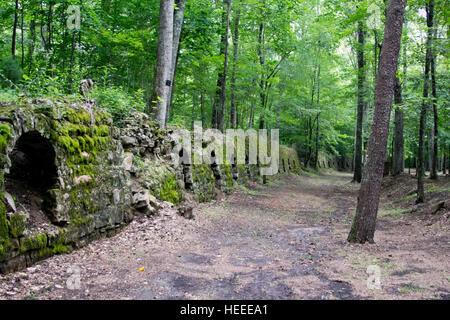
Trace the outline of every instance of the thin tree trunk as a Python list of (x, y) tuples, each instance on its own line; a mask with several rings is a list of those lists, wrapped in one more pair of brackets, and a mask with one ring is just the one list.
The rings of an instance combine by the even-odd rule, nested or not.
[(358, 23), (358, 45), (357, 49), (358, 71), (358, 81), (357, 116), (356, 130), (355, 145), (355, 167), (353, 181), (360, 183), (362, 178), (362, 138), (363, 140), (362, 134), (363, 120), (365, 97), (365, 60), (364, 53), (365, 37), (364, 24), (361, 20)]
[(206, 122), (205, 105), (205, 102), (204, 93), (203, 89), (201, 89), (201, 116), (202, 124), (204, 125)]
[(429, 87), (429, 78), (431, 59), (432, 31), (433, 26), (434, 10), (434, 0), (430, 0), (426, 7), (427, 11), (427, 25), (428, 29), (427, 44), (426, 55), (425, 68), (424, 81), (423, 98), (421, 111), (420, 116), (419, 139), (419, 148), (418, 161), (417, 176), (418, 182), (417, 203), (423, 203), (425, 198), (424, 193), (425, 159), (425, 140), (426, 120), (428, 103), (427, 99), (429, 94), (428, 95)]
[(265, 28), (264, 23), (260, 23), (259, 27), (258, 40), (258, 48), (257, 52), (258, 54), (260, 66), (262, 71), (261, 74), (260, 85), (259, 83), (260, 89), (260, 99), (261, 103), (262, 113), (260, 118), (259, 129), (264, 129), (264, 115), (266, 103), (266, 83), (265, 78), (266, 78), (264, 70), (265, 70), (265, 37), (264, 30)]
[(230, 21), (229, 16), (230, 16), (231, 0), (223, 0), (224, 10), (222, 16), (221, 43), (220, 53), (224, 56), (224, 61), (223, 68), (218, 75), (217, 88), (213, 106), (212, 121), (212, 127), (223, 131), (226, 107), (226, 87), (228, 64), (228, 37)]
[(233, 54), (232, 73), (231, 83), (230, 112), (231, 113), (230, 120), (230, 124), (231, 128), (236, 128), (238, 123), (237, 114), (236, 97), (235, 99), (236, 87), (236, 76), (237, 62), (239, 46), (239, 34), (240, 12), (240, 8), (237, 8), (236, 15), (234, 23), (233, 50)]
[(16, 35), (18, 20), (18, 14), (19, 0), (16, 0), (15, 5), (14, 20), (13, 29), (12, 40), (12, 44), (11, 48), (12, 58), (15, 59), (16, 51)]
[(446, 154), (444, 153), (443, 157), (442, 172), (445, 177), (446, 174), (446, 164), (447, 160), (446, 158)]
[(73, 68), (74, 59), (75, 47), (75, 33), (72, 33), (71, 53), (70, 66), (69, 83), (69, 92), (72, 93), (73, 85), (73, 78), (72, 74)]
[[(435, 68), (436, 70), (435, 63), (436, 56), (433, 49), (431, 49), (432, 53), (431, 54), (431, 78), (432, 94), (433, 118), (434, 122), (433, 123), (433, 140), (432, 145), (433, 147), (431, 151), (432, 159), (430, 173), (430, 179), (434, 179), (434, 180), (438, 179), (438, 137), (438, 122), (437, 99), (437, 94), (436, 81)], [(436, 29), (434, 38), (436, 38)]]
[(397, 107), (395, 110), (395, 125), (394, 132), (393, 155), (393, 162), (392, 175), (395, 176), (403, 173), (404, 169), (404, 148), (403, 125), (403, 117), (404, 119), (403, 111), (399, 108), (402, 104), (402, 87), (397, 76), (395, 80), (394, 95), (394, 101)]
[(154, 108), (155, 118), (162, 128), (165, 128), (167, 107), (169, 100), (171, 82), (172, 62), (173, 31), (174, 9), (174, 0), (166, 0), (160, 1), (159, 22), (158, 45), (157, 60), (155, 72), (155, 77), (153, 95), (150, 104), (151, 108), (150, 113)]
[(175, 87), (174, 82), (177, 68), (178, 64), (179, 48), (180, 39), (182, 30), (185, 8), (186, 4), (186, 0), (176, 0), (175, 3), (178, 9), (174, 12), (173, 33), (172, 58), (171, 83), (171, 87), (169, 101), (166, 114), (165, 124), (167, 124), (170, 116), (170, 112), (172, 107), (174, 90)]
[[(314, 167), (317, 171), (318, 167), (319, 147), (319, 130), (320, 130), (319, 126), (320, 116), (320, 112), (318, 112), (316, 117), (316, 121), (315, 144), (315, 150)], [(320, 102), (320, 73), (321, 69), (319, 64), (317, 74), (317, 106), (319, 106)]]
[(320, 116), (320, 111), (317, 115), (316, 122), (316, 133), (315, 150), (315, 161), (314, 166), (317, 171), (318, 168), (319, 148), (319, 130), (320, 130), (319, 126)]
[(389, 126), (393, 92), (401, 41), (404, 13), (406, 4), (406, 0), (390, 0), (387, 9), (385, 29), (374, 100), (374, 117), (368, 144), (368, 160), (365, 168), (358, 199), (356, 214), (348, 237), (348, 241), (362, 243), (368, 242), (373, 243), (374, 238), (381, 186), (386, 156), (386, 149), (389, 132)]
[(34, 16), (33, 18), (30, 22), (30, 38), (28, 52), (28, 72), (30, 75), (33, 67), (33, 56), (35, 44), (36, 36), (36, 26)]
[[(251, 95), (251, 102), (250, 109), (249, 120), (248, 124), (249, 128), (253, 128), (254, 122), (254, 113), (255, 103), (253, 95)], [(252, 91), (253, 93), (256, 85), (254, 79), (252, 82)]]
[(23, 0), (21, 0), (21, 54), (22, 52), (21, 61), (21, 66), (23, 70), (24, 68), (24, 59), (25, 55), (24, 42), (24, 4)]

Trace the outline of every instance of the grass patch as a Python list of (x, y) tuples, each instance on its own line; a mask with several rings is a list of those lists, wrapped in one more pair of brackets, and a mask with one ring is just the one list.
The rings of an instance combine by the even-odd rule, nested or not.
[(409, 212), (411, 210), (409, 209), (395, 208), (397, 209), (381, 209), (380, 216), (381, 217), (389, 216), (400, 217)]
[(309, 171), (304, 170), (302, 173), (303, 174), (307, 176), (312, 178), (317, 177), (317, 174)]
[(432, 187), (428, 189), (425, 191), (425, 195), (426, 194), (434, 192), (450, 192), (450, 188), (444, 188), (436, 187)]
[(424, 290), (425, 289), (412, 285), (406, 285), (408, 286), (403, 286), (400, 290), (401, 293), (405, 293), (420, 292)]
[(260, 193), (255, 190), (251, 190), (246, 187), (243, 185), (239, 185), (241, 184), (237, 185), (245, 192), (251, 195), (257, 196), (255, 195), (260, 195)]

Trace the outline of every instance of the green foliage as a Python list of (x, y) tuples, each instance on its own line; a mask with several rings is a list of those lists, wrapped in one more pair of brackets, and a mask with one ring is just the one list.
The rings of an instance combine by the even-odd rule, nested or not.
[(145, 105), (143, 91), (141, 90), (136, 91), (133, 95), (128, 94), (128, 93), (119, 87), (99, 87), (94, 90), (93, 96), (96, 100), (98, 105), (102, 108), (110, 113), (113, 117), (114, 122), (120, 124), (122, 120), (126, 118), (131, 112), (138, 111), (143, 112), (145, 109)]
[(0, 124), (0, 151), (2, 151), (6, 148), (8, 140), (9, 140), (11, 136), (10, 129), (9, 125), (4, 124)]
[(4, 196), (2, 192), (0, 199), (0, 244), (9, 238), (8, 231), (8, 226), (6, 212), (6, 208), (4, 202)]
[(26, 238), (21, 240), (20, 245), (20, 251), (23, 253), (32, 250), (42, 249), (46, 247), (48, 238), (47, 239), (47, 234), (43, 233), (42, 234), (38, 234), (34, 236)]
[(163, 181), (162, 186), (159, 191), (159, 195), (158, 199), (170, 202), (174, 204), (178, 204), (182, 199), (182, 193), (179, 187), (178, 181), (176, 180), (174, 175), (171, 175)]
[(26, 221), (24, 216), (17, 214), (15, 214), (10, 217), (9, 224), (9, 231), (12, 238), (17, 238), (23, 235), (23, 233), (26, 227)]
[(0, 87), (9, 87), (13, 86), (19, 82), (23, 77), (23, 71), (20, 67), (17, 61), (11, 57), (0, 59)]

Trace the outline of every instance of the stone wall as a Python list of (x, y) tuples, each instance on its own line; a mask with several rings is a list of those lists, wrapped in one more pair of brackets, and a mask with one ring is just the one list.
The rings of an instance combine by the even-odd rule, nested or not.
[(119, 130), (111, 126), (112, 120), (108, 114), (99, 110), (91, 111), (80, 106), (72, 106), (56, 105), (48, 101), (36, 103), (0, 109), (1, 144), (0, 155), (0, 223), (0, 272), (7, 272), (26, 267), (38, 260), (54, 254), (67, 252), (105, 234), (113, 233), (128, 222), (131, 216), (130, 203), (130, 176), (123, 168), (124, 152), (119, 140)]
[(351, 158), (340, 158), (335, 155), (331, 155), (327, 153), (323, 152), (319, 152), (319, 157), (318, 162), (319, 168), (324, 169), (333, 169), (343, 171), (352, 171), (353, 169), (353, 163)]
[[(24, 268), (41, 259), (76, 249), (101, 236), (114, 234), (133, 219), (134, 215), (154, 215), (163, 206), (175, 206), (187, 201), (206, 202), (214, 199), (219, 191), (226, 194), (233, 191), (237, 183), (244, 184), (251, 180), (261, 181), (258, 165), (205, 164), (195, 165), (174, 165), (171, 152), (175, 144), (172, 135), (173, 129), (161, 130), (143, 113), (133, 113), (119, 128), (112, 125), (110, 114), (95, 108), (75, 103), (59, 103), (44, 100), (0, 109), (0, 273), (10, 272)], [(296, 152), (290, 148), (280, 146), (279, 173), (300, 173), (300, 164)]]

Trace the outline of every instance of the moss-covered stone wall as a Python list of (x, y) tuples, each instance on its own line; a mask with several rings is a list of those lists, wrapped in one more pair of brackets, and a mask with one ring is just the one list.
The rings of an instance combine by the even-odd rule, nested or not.
[[(111, 117), (105, 112), (80, 105), (49, 104), (45, 106), (30, 103), (1, 109), (0, 114), (0, 201), (0, 272), (7, 272), (28, 266), (38, 260), (53, 254), (62, 253), (83, 245), (92, 239), (107, 233), (111, 233), (128, 223), (130, 210), (130, 175), (122, 168), (124, 152), (119, 140), (119, 131), (113, 127)], [(54, 163), (57, 169), (57, 176), (54, 184), (47, 190), (40, 190), (46, 199), (46, 208), (41, 212), (28, 212), (19, 199), (11, 200), (15, 209), (8, 212), (5, 197), (5, 177), (9, 172), (12, 165), (11, 155), (14, 151), (20, 138), (27, 133), (33, 133), (49, 143), (55, 154)], [(28, 228), (26, 215), (43, 214), (50, 222), (47, 227)]]

